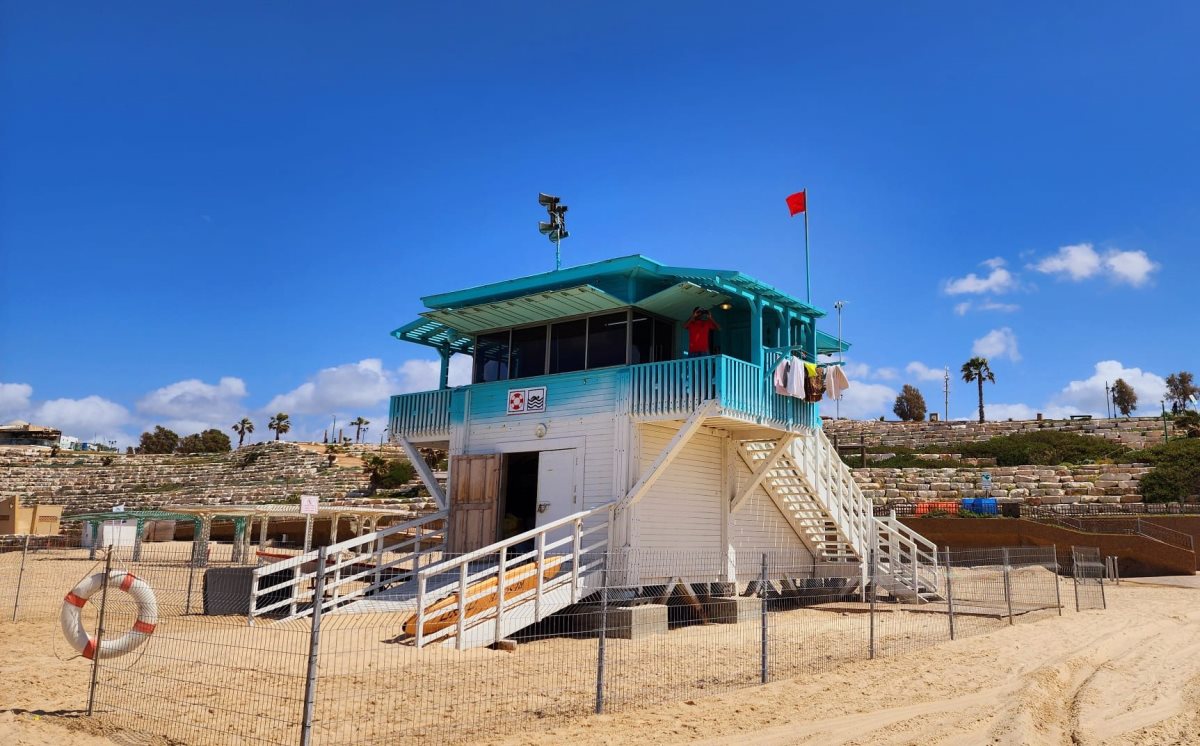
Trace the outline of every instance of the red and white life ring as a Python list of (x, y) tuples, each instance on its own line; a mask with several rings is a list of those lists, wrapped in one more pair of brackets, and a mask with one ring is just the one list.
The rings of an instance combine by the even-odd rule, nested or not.
[(74, 649), (88, 659), (95, 657), (102, 659), (117, 657), (131, 652), (143, 643), (154, 631), (157, 621), (157, 603), (153, 591), (145, 581), (123, 570), (111, 570), (109, 577), (110, 583), (132, 596), (138, 607), (137, 619), (131, 630), (118, 639), (97, 641), (84, 630), (80, 612), (90, 597), (103, 586), (104, 573), (98, 573), (84, 579), (65, 596), (60, 615), (61, 626), (65, 636)]

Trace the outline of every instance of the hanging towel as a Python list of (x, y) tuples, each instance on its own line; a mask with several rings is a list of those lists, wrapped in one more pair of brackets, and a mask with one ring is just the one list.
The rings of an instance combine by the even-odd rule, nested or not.
[(804, 363), (798, 358), (793, 356), (788, 359), (789, 365), (789, 372), (786, 384), (786, 395), (797, 398), (805, 399), (806, 391), (806, 382), (807, 378)]
[(825, 379), (826, 397), (834, 399), (840, 399), (845, 389), (849, 388), (850, 384), (841, 366), (835, 365), (831, 365), (825, 368)]
[(788, 396), (789, 394), (787, 387), (790, 359), (784, 356), (780, 361), (775, 368), (773, 374), (773, 381), (775, 392), (780, 395)]

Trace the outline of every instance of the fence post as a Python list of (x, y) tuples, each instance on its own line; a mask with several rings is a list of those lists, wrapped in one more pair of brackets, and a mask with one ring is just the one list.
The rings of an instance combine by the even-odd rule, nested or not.
[(1099, 581), (1102, 604), (1102, 609), (1106, 610), (1107, 608), (1105, 591), (1104, 586), (1105, 579), (1103, 571), (1100, 576)]
[(868, 552), (870, 566), (869, 570), (871, 580), (870, 584), (869, 615), (869, 658), (874, 660), (876, 651), (876, 612), (877, 590), (877, 551), (874, 544)]
[(1074, 586), (1074, 591), (1077, 614), (1080, 610), (1079, 587), (1079, 579), (1078, 562), (1074, 546), (1072, 546), (1072, 571)]
[(1007, 547), (1002, 549), (1003, 557), (1003, 571), (1004, 591), (1007, 609), (1009, 625), (1013, 625), (1013, 614), (1011, 584), (1010, 575), (1009, 555)]
[(197, 561), (195, 551), (195, 544), (193, 544), (193, 549), (190, 557), (188, 573), (188, 579), (184, 615), (191, 615), (191, 605), (194, 582), (194, 578)]
[(761, 670), (761, 683), (766, 684), (769, 677), (768, 646), (767, 591), (767, 554), (763, 552), (760, 579), (760, 612), (761, 634), (760, 646), (761, 650), (760, 662)]
[(90, 718), (94, 712), (95, 694), (98, 677), (98, 669), (104, 633), (104, 626), (107, 603), (107, 593), (112, 562), (112, 546), (110, 545), (107, 549), (100, 607), (98, 621), (98, 625), (92, 657), (92, 668), (89, 689), (87, 714)]
[(950, 554), (949, 547), (945, 547), (943, 551), (944, 555), (944, 562), (946, 577), (946, 593), (948, 605), (949, 627), (950, 640), (956, 640), (956, 631), (954, 601), (952, 582), (952, 575), (950, 561)]
[(600, 625), (598, 637), (598, 650), (595, 701), (595, 714), (604, 714), (604, 693), (605, 671), (607, 626), (608, 602), (608, 571), (610, 555), (605, 553), (601, 570), (601, 594)]
[(1056, 596), (1056, 603), (1058, 614), (1061, 618), (1063, 610), (1061, 599), (1060, 578), (1060, 567), (1058, 562), (1057, 549), (1056, 544), (1052, 545), (1054, 561), (1054, 572)]
[(24, 570), (30, 542), (30, 534), (25, 535), (18, 577), (15, 590), (12, 620), (15, 623), (17, 619), (20, 595)]
[(303, 718), (300, 742), (301, 746), (309, 746), (311, 741), (318, 673), (319, 647), (325, 571), (326, 547), (322, 546), (318, 550), (316, 575), (312, 609), (312, 618), (310, 630), (310, 640), (304, 698)]

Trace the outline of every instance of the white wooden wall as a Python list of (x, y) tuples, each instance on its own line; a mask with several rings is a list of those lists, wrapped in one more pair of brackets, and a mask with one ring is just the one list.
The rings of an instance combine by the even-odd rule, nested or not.
[[(812, 562), (812, 555), (764, 489), (760, 484), (730, 517), (729, 540), (732, 548), (740, 557), (765, 552), (785, 552), (797, 562), (801, 562), (806, 555)], [(736, 468), (736, 479), (739, 484), (748, 483), (752, 477), (751, 471), (742, 459), (735, 455), (733, 460)]]

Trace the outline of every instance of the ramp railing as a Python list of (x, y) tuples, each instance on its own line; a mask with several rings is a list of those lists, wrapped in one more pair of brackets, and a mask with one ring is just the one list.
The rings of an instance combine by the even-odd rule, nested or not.
[[(308, 616), (317, 600), (313, 598), (313, 585), (318, 572), (325, 572), (324, 597), (320, 601), (324, 612), (354, 599), (370, 596), (400, 580), (412, 577), (424, 567), (441, 559), (446, 548), (447, 511), (443, 510), (425, 516), (331, 545), (325, 548), (326, 555), (325, 568), (319, 568), (317, 550), (254, 568), (248, 622), (253, 626), (255, 618), (288, 607), (288, 619)], [(264, 586), (264, 578), (288, 573), (287, 580)]]
[(876, 556), (879, 569), (889, 575), (891, 579), (920, 598), (922, 593), (941, 593), (940, 576), (936, 545), (899, 521), (894, 513), (886, 517), (874, 518), (876, 529)]
[[(504, 615), (517, 607), (532, 603), (532, 615), (523, 609), (522, 618), (533, 624), (562, 607), (545, 603), (547, 593), (569, 586), (569, 603), (577, 603), (585, 594), (587, 576), (599, 569), (610, 543), (616, 501), (589, 510), (579, 512), (482, 548), (419, 569), (416, 574), (417, 594), (414, 642), (417, 647), (454, 636), (457, 649), (465, 649), (468, 630), (490, 621), (494, 621), (494, 638), (487, 643), (502, 640)], [(438, 587), (436, 595), (429, 592), (430, 578), (447, 575), (454, 578), (449, 584)], [(454, 621), (446, 627), (430, 622), (442, 619)], [(533, 548), (525, 552), (515, 548), (533, 542)], [(426, 627), (438, 627), (427, 632)]]

